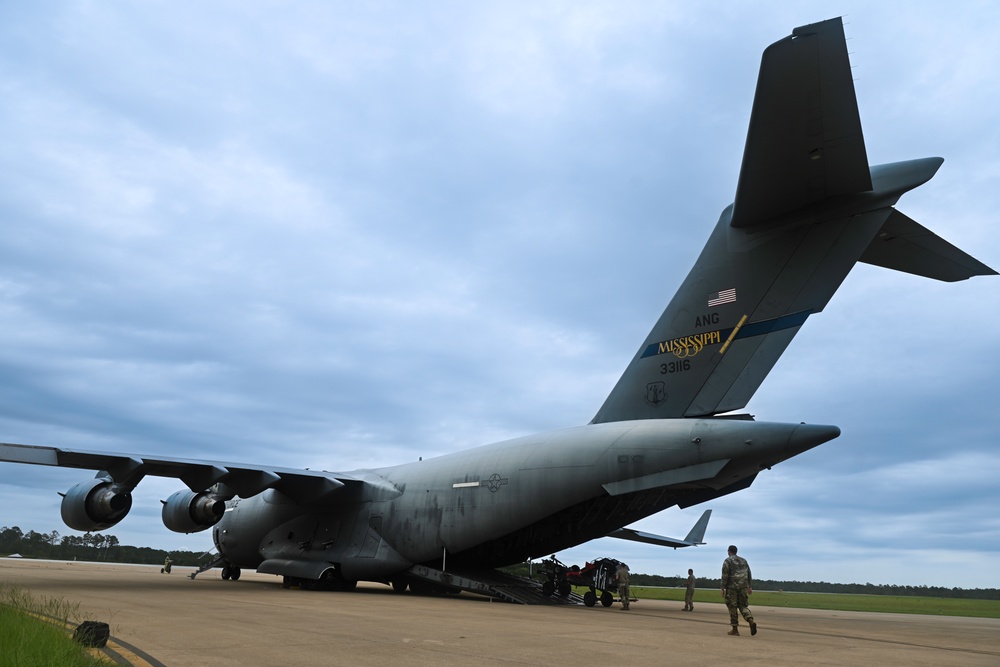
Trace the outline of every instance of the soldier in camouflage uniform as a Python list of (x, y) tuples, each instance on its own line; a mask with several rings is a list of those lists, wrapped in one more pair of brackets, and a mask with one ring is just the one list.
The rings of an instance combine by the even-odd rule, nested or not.
[(623, 610), (629, 610), (630, 602), (629, 567), (624, 563), (619, 563), (616, 572), (616, 577), (618, 584), (618, 591)]
[(722, 569), (722, 593), (729, 611), (732, 628), (728, 635), (739, 635), (738, 622), (740, 613), (750, 626), (751, 635), (757, 635), (757, 626), (748, 605), (748, 597), (752, 592), (752, 579), (749, 565), (746, 560), (737, 555), (737, 547), (731, 545), (728, 549), (728, 558), (724, 561)]
[(688, 577), (686, 581), (685, 604), (683, 611), (693, 611), (693, 600), (696, 584), (696, 579), (693, 574), (693, 569), (688, 569)]

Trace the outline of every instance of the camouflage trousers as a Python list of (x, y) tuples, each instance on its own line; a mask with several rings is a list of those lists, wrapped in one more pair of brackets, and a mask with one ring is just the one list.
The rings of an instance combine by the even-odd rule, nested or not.
[(748, 605), (748, 596), (745, 588), (726, 588), (725, 602), (730, 614), (731, 626), (738, 626), (739, 617), (740, 613), (748, 623), (753, 622), (753, 617)]
[(628, 609), (630, 604), (630, 588), (628, 584), (618, 585), (618, 593), (624, 609)]

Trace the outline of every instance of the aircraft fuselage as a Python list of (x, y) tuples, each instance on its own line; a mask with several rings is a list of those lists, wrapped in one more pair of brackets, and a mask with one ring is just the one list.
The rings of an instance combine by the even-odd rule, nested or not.
[(273, 490), (233, 502), (214, 532), (221, 555), (238, 567), (257, 568), (266, 560), (336, 563), (345, 579), (384, 579), (415, 564), (473, 561), (478, 565), (499, 566), (552, 552), (606, 534), (614, 528), (678, 504), (683, 506), (721, 495), (770, 466), (838, 436), (837, 427), (757, 422), (735, 419), (665, 419), (597, 424), (539, 434), (408, 464), (353, 473), (365, 483), (339, 492), (334, 503), (303, 508)]

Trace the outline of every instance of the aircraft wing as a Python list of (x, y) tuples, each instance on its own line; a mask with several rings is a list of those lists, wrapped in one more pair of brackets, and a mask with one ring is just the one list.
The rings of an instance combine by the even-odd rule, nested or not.
[(143, 457), (127, 454), (89, 451), (17, 444), (0, 443), (0, 461), (92, 470), (99, 471), (127, 488), (134, 488), (145, 475), (179, 479), (194, 492), (201, 492), (217, 484), (223, 484), (240, 497), (250, 497), (270, 488), (276, 489), (297, 503), (323, 502), (347, 485), (363, 482), (353, 476), (330, 472), (162, 457)]
[(794, 29), (793, 34), (771, 45), (763, 53), (731, 221), (733, 227), (749, 227), (835, 196), (872, 190), (872, 183), (842, 22), (838, 18)]
[(703, 540), (712, 511), (709, 509), (704, 512), (688, 534), (683, 540), (663, 536), (628, 528), (621, 528), (609, 533), (606, 537), (611, 537), (661, 546), (679, 548), (706, 544)]

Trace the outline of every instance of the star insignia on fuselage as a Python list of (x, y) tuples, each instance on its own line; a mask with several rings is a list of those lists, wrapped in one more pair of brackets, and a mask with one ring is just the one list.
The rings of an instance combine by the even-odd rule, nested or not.
[(491, 477), (484, 481), (491, 492), (497, 492), (501, 487), (509, 482), (508, 478), (502, 478), (498, 473), (494, 473)]

